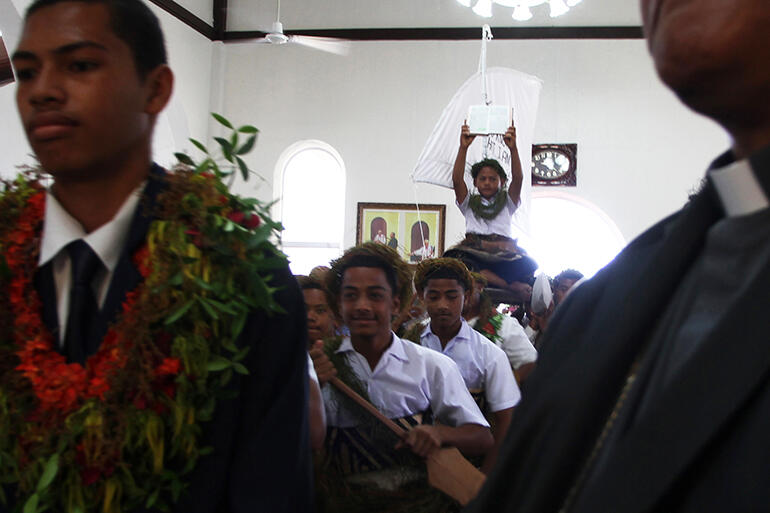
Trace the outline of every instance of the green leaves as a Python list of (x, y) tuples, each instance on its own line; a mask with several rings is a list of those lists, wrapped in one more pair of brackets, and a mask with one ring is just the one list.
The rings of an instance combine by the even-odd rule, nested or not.
[(46, 463), (43, 473), (41, 476), (36, 488), (36, 492), (40, 493), (47, 489), (57, 474), (59, 467), (59, 454), (55, 452)]
[(189, 141), (201, 151), (208, 155), (208, 149), (201, 143), (195, 139), (191, 138), (190, 137)]
[(236, 154), (241, 155), (248, 153), (252, 150), (255, 144), (257, 136), (255, 134), (248, 138), (246, 142), (239, 148), (237, 149)]
[(230, 141), (221, 137), (214, 137), (214, 139), (220, 146), (222, 150), (225, 159), (232, 162), (233, 158), (233, 154), (234, 148)]
[(238, 132), (246, 134), (256, 134), (260, 131), (255, 127), (250, 125), (245, 125), (238, 128)]
[(248, 167), (244, 161), (239, 157), (235, 157), (242, 176), (245, 182), (246, 181), (248, 180), (249, 171)]
[(183, 316), (191, 308), (195, 301), (194, 297), (193, 299), (190, 299), (168, 317), (164, 322), (165, 325), (169, 325), (175, 322)]
[(227, 119), (220, 115), (215, 113), (212, 113), (212, 117), (221, 124), (227, 128), (234, 130), (233, 126)]
[(207, 369), (210, 373), (211, 372), (221, 371), (230, 367), (232, 362), (224, 357), (218, 356), (208, 362)]
[(39, 496), (37, 492), (33, 493), (25, 503), (23, 509), (23, 513), (37, 513), (37, 508), (39, 501)]
[[(199, 150), (207, 156), (202, 162), (198, 163), (189, 155), (185, 153), (178, 153), (174, 154), (180, 164), (194, 168), (196, 173), (213, 172), (218, 178), (233, 177), (235, 172), (239, 171), (244, 181), (248, 181), (251, 172), (241, 156), (250, 153), (255, 147), (259, 130), (251, 125), (242, 125), (236, 129), (230, 121), (220, 114), (212, 113), (212, 117), (222, 126), (230, 130), (230, 135), (223, 137), (213, 137), (221, 152), (221, 158), (228, 164), (220, 165), (218, 160), (206, 146), (198, 140), (192, 138), (188, 140)], [(239, 133), (247, 136), (245, 142), (240, 144)]]
[(177, 152), (178, 153), (174, 153), (174, 154), (178, 161), (184, 164), (192, 166), (196, 166), (193, 160), (186, 154)]

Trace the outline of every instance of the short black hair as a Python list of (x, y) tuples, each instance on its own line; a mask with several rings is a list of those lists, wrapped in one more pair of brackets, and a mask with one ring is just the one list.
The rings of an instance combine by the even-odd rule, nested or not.
[(347, 269), (357, 267), (377, 268), (382, 269), (394, 297), (398, 295), (397, 279), (393, 267), (387, 262), (378, 256), (370, 255), (355, 255), (344, 263), (338, 269), (341, 278), (344, 279), (344, 275)]
[(330, 307), (333, 303), (333, 299), (330, 294), (325, 285), (321, 280), (311, 274), (310, 276), (301, 275), (297, 275), (296, 278), (301, 290), (318, 290), (322, 292), (326, 301)]
[(460, 286), (466, 291), (472, 289), (473, 281), (473, 277), (463, 262), (457, 259), (444, 257), (421, 261), (417, 266), (414, 277), (414, 285), (420, 293), (428, 286), (428, 282), (432, 279), (449, 279), (457, 281)]
[(91, 4), (102, 4), (107, 8), (110, 18), (110, 25), (115, 35), (126, 43), (131, 50), (139, 77), (143, 79), (153, 70), (160, 65), (167, 64), (167, 55), (164, 38), (158, 18), (154, 14), (142, 0), (35, 0), (27, 9), (25, 15), (25, 21), (34, 13), (40, 9), (64, 2), (79, 2)]
[(372, 242), (366, 242), (346, 250), (342, 256), (331, 262), (331, 269), (326, 278), (326, 287), (334, 301), (331, 308), (336, 308), (341, 296), (341, 288), (345, 273), (349, 268), (358, 267), (365, 267), (382, 269), (392, 292), (393, 297), (399, 299), (402, 308), (407, 307), (412, 294), (411, 285), (412, 275), (408, 265), (395, 250), (383, 244)]
[(572, 280), (577, 281), (583, 278), (585, 276), (578, 271), (573, 269), (566, 269), (560, 273), (554, 278), (552, 282), (552, 286), (554, 289), (558, 287), (561, 281), (566, 280)]
[(507, 181), (507, 176), (502, 166), (496, 159), (486, 158), (474, 164), (471, 168), (471, 175), (474, 181), (475, 181), (477, 177), (481, 170), (485, 167), (489, 167), (497, 172), (501, 179), (501, 184), (505, 185)]

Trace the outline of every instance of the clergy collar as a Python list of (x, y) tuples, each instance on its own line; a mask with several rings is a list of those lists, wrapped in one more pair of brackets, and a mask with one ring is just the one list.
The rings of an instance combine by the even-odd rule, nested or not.
[(138, 203), (146, 183), (145, 181), (129, 195), (112, 220), (87, 235), (82, 227), (63, 207), (49, 190), (46, 197), (45, 215), (41, 238), (40, 255), (38, 261), (38, 266), (42, 266), (55, 257), (66, 246), (72, 241), (80, 239), (84, 240), (98, 256), (109, 272), (113, 272), (116, 267)]
[(716, 159), (709, 170), (708, 175), (716, 190), (726, 214), (731, 217), (751, 214), (760, 210), (766, 209), (770, 204), (768, 200), (770, 196), (770, 145), (746, 159), (736, 161), (733, 153), (729, 151)]

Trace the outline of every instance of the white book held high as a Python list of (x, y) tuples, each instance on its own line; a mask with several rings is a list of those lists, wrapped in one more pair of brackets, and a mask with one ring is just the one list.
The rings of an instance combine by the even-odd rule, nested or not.
[(512, 117), (512, 109), (506, 105), (473, 105), (469, 107), (468, 116), (468, 123), (471, 134), (479, 135), (498, 134), (504, 134), (511, 125)]

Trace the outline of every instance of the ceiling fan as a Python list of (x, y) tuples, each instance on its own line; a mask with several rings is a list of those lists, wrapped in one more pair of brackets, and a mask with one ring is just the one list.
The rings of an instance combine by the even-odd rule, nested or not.
[(335, 38), (298, 35), (288, 35), (284, 33), (282, 24), (280, 21), (280, 10), (281, 0), (277, 0), (277, 9), (276, 20), (272, 25), (271, 31), (266, 33), (264, 37), (255, 42), (262, 44), (282, 45), (287, 43), (300, 45), (322, 51), (339, 55), (347, 55), (350, 50), (350, 45), (349, 41)]

